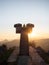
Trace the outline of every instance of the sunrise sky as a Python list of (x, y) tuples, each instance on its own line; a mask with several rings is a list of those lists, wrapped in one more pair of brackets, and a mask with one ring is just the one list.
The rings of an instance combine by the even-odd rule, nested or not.
[(31, 39), (33, 35), (33, 38), (49, 38), (49, 0), (0, 0), (0, 40), (9, 39), (7, 40), (17, 39), (21, 37), (15, 33), (14, 24), (17, 23), (27, 24), (28, 23), (33, 23), (35, 26), (33, 32), (32, 36), (31, 34)]

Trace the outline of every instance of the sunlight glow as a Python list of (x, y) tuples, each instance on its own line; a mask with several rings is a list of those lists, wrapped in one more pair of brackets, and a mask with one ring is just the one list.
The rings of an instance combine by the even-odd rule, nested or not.
[(36, 38), (37, 37), (37, 33), (36, 32), (32, 30), (32, 32), (28, 34), (29, 38), (30, 41)]
[(29, 34), (30, 37), (35, 37), (36, 35), (37, 34), (32, 32), (30, 33)]

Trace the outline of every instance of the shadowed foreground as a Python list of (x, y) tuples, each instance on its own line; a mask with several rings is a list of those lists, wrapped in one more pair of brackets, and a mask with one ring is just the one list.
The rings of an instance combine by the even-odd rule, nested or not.
[[(49, 65), (45, 63), (44, 60), (39, 56), (39, 54), (36, 52), (36, 49), (31, 47), (31, 46), (29, 47), (29, 56), (20, 56), (18, 57), (17, 55), (18, 55), (17, 53), (19, 52), (19, 50), (16, 52), (16, 49), (15, 49), (15, 54), (14, 51), (13, 52), (14, 54), (12, 56), (9, 57), (9, 59), (8, 59), (8, 65), (17, 65), (18, 64), (18, 65)], [(18, 61), (19, 58), (19, 61)], [(16, 56), (14, 57), (14, 56)], [(13, 57), (13, 58), (12, 58)], [(13, 59), (13, 60), (12, 59)]]

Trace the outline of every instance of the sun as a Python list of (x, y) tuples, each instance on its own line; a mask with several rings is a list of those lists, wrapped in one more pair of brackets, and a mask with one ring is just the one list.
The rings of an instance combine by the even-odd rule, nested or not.
[(36, 37), (36, 33), (34, 32), (32, 32), (28, 34), (30, 37)]
[(32, 32), (28, 34), (30, 40), (35, 39), (37, 36), (36, 32), (34, 31), (36, 30), (32, 30)]

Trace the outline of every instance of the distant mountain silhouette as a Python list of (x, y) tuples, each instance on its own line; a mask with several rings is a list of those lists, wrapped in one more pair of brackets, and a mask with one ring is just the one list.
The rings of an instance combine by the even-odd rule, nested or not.
[(8, 48), (11, 47), (15, 46), (19, 46), (19, 40), (11, 40), (13, 41), (3, 40), (5, 41), (1, 41), (0, 44), (0, 45), (5, 44)]
[[(35, 45), (38, 46), (39, 46), (46, 51), (49, 51), (49, 38), (45, 39), (42, 39), (34, 40)], [(16, 39), (17, 40), (7, 41), (9, 40), (0, 41), (0, 45), (5, 44), (8, 46), (6, 47), (18, 46), (19, 46), (19, 43), (20, 41)]]
[(37, 46), (39, 46), (46, 51), (49, 51), (49, 38), (47, 39), (43, 39), (35, 40), (36, 47)]

